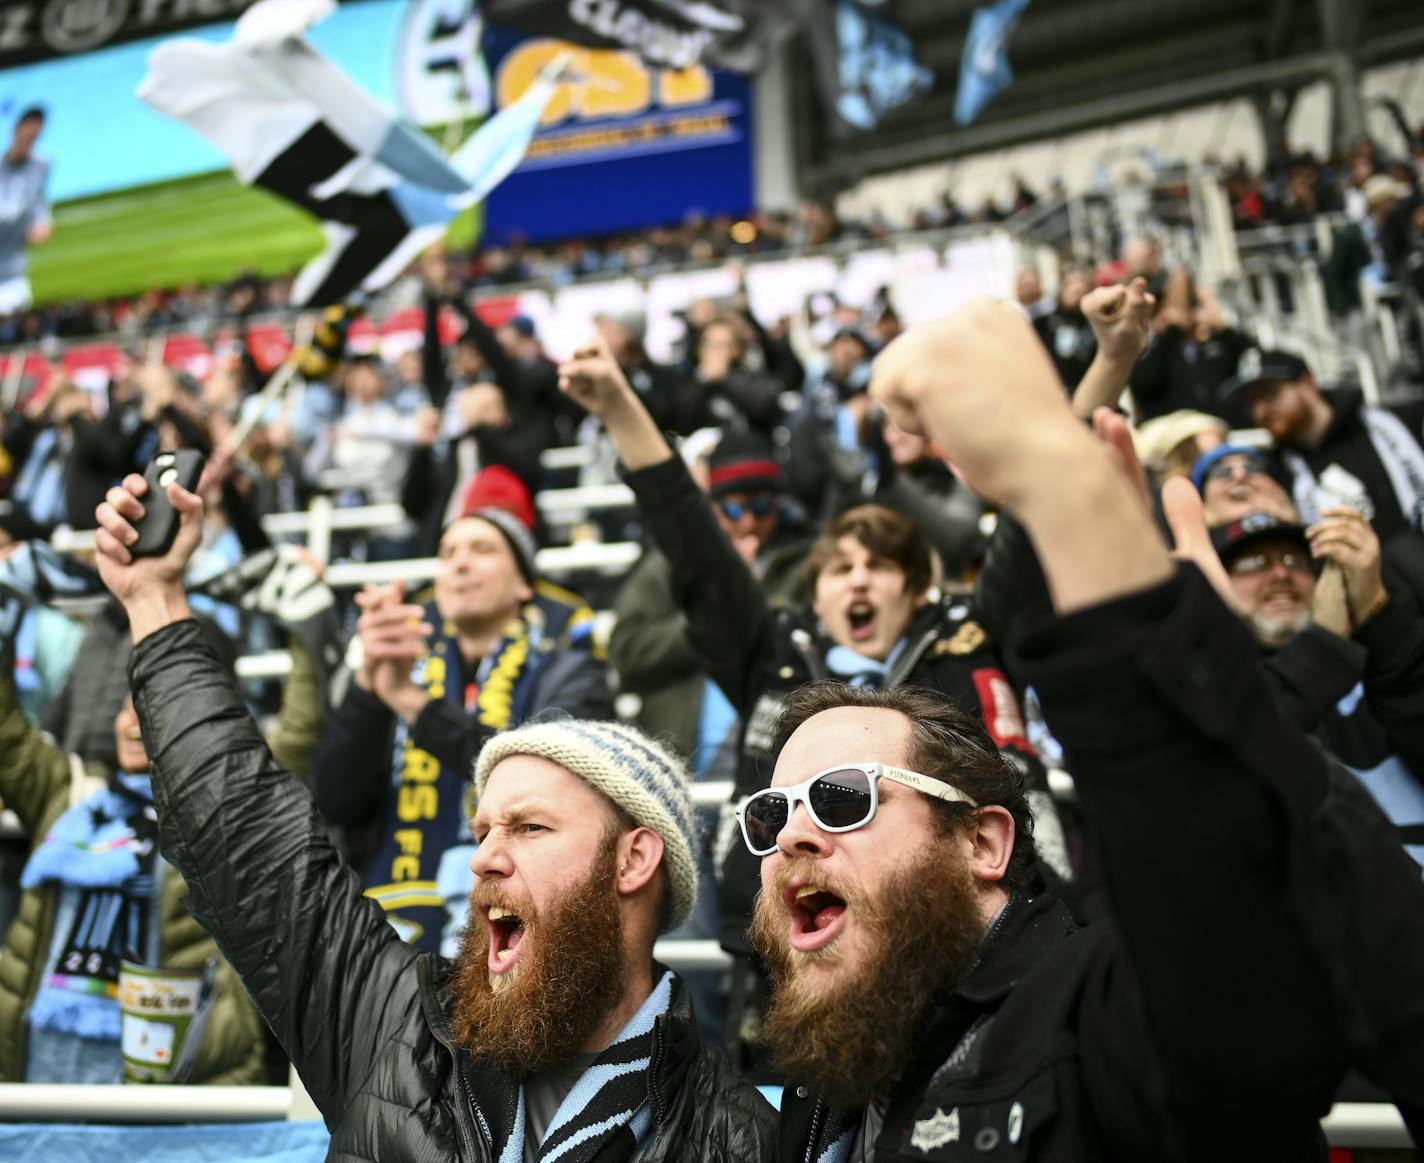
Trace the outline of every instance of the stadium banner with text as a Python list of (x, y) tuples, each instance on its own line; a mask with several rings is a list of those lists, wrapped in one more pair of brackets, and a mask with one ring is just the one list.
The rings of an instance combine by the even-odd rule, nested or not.
[[(216, 22), (234, 20), (257, 0), (10, 0), (0, 6), (0, 69), (19, 64), (87, 52), (136, 40), (169, 35)], [(348, 5), (364, 0), (337, 0)]]
[[(533, 241), (604, 234), (681, 221), (690, 214), (741, 215), (754, 205), (751, 85), (746, 76), (700, 65), (681, 70), (653, 68), (632, 53), (575, 47), (569, 77), (547, 109), (542, 125), (522, 165), (490, 196), (485, 208), (485, 237), (497, 242), (522, 236)], [(547, 62), (572, 47), (563, 41), (524, 37), (512, 30), (491, 25), (484, 40), (496, 109), (516, 101)]]

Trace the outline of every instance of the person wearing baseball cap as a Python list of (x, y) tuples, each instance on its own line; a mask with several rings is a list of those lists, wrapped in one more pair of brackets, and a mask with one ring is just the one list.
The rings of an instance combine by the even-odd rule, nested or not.
[(1234, 595), (1262, 645), (1268, 649), (1277, 649), (1310, 625), (1317, 569), (1304, 526), (1258, 510), (1210, 530), (1212, 542), (1231, 580)]
[[(1392, 540), (1406, 534), (1417, 539), (1424, 514), (1424, 449), (1420, 443), (1424, 420), (1424, 405), (1418, 402), (1382, 407), (1367, 404), (1361, 391), (1350, 389), (1322, 390), (1305, 361), (1286, 352), (1252, 350), (1243, 355), (1236, 375), (1219, 389), (1224, 406), (1242, 408), (1252, 423), (1270, 432), (1291, 475), (1291, 487), (1302, 521), (1313, 524), (1328, 506), (1343, 504), (1366, 511), (1389, 554)], [(1424, 578), (1414, 588), (1424, 593)]]

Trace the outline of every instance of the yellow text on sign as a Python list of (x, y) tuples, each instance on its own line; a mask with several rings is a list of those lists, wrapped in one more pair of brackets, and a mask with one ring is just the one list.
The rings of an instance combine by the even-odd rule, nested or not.
[(709, 102), (713, 94), (712, 75), (701, 65), (682, 70), (649, 69), (632, 53), (581, 48), (558, 41), (542, 39), (524, 43), (502, 60), (495, 83), (498, 106), (504, 108), (518, 100), (534, 82), (541, 70), (564, 51), (574, 55), (561, 83), (546, 109), (541, 122), (546, 128), (569, 120), (635, 116), (656, 107), (677, 108)]

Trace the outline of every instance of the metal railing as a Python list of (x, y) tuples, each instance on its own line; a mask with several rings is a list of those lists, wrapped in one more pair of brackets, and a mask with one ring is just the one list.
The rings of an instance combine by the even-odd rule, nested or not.
[[(300, 1087), (248, 1086), (121, 1086), (21, 1083), (0, 1085), (0, 1122), (68, 1122), (170, 1125), (200, 1123), (266, 1122), (317, 1117)], [(1393, 1105), (1370, 1103), (1338, 1103), (1320, 1123), (1331, 1147), (1409, 1149), (1413, 1143), (1400, 1115)]]

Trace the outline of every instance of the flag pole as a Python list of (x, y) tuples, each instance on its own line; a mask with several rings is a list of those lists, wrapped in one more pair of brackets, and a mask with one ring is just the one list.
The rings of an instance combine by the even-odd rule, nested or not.
[(12, 351), (5, 375), (3, 387), (0, 391), (3, 395), (3, 405), (0, 410), (7, 413), (16, 406), (22, 382), (24, 369), (29, 357), (29, 348), (17, 348)]
[(310, 344), (316, 329), (316, 316), (305, 314), (299, 317), (293, 336), (293, 347), (287, 358), (272, 375), (258, 394), (254, 398), (258, 403), (246, 408), (247, 415), (242, 418), (238, 426), (223, 444), (230, 456), (236, 456), (244, 446), (256, 424), (274, 402), (279, 399), (298, 372), (302, 354)]

